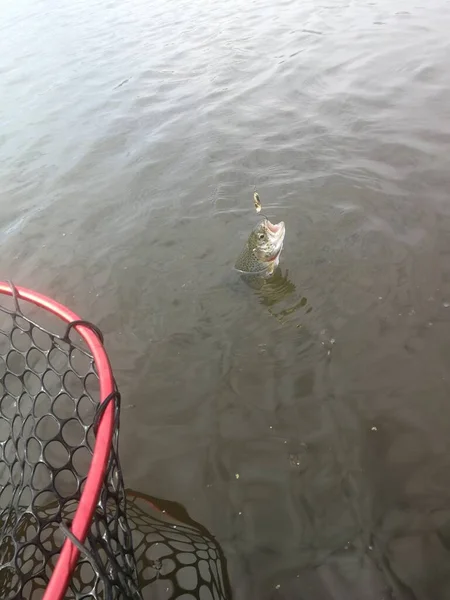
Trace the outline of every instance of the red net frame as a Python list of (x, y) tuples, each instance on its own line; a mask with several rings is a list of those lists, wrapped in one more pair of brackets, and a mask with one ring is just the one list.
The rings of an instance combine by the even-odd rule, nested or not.
[[(91, 460), (81, 493), (77, 501), (77, 505), (71, 520), (70, 532), (63, 543), (54, 568), (45, 589), (43, 600), (62, 600), (65, 596), (84, 544), (93, 520), (93, 516), (99, 501), (100, 494), (105, 483), (105, 479), (113, 461), (117, 459), (114, 439), (117, 432), (116, 407), (114, 402), (108, 401), (101, 413), (96, 431)], [(63, 305), (35, 291), (0, 281), (0, 294), (13, 297), (17, 307), (16, 318), (22, 314), (18, 305), (19, 300), (30, 303), (52, 314), (68, 326), (72, 324), (74, 329), (83, 340), (92, 356), (100, 387), (99, 404), (115, 398), (116, 389), (113, 375), (109, 360), (97, 331), (94, 326), (82, 321), (78, 315)], [(21, 598), (23, 591), (21, 586), (19, 594), (7, 597)], [(102, 597), (109, 597), (107, 592), (103, 592)], [(116, 460), (117, 468), (121, 469)], [(81, 592), (80, 597), (85, 595)]]

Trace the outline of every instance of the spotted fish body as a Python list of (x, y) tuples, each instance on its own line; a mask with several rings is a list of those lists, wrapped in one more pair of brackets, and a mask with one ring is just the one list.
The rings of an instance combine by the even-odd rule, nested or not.
[(265, 277), (272, 275), (279, 262), (280, 255), (282, 250), (285, 234), (285, 225), (283, 221), (277, 224), (272, 224), (268, 219), (264, 219), (256, 225), (250, 234), (246, 243), (235, 263), (235, 269), (244, 274), (257, 275)]

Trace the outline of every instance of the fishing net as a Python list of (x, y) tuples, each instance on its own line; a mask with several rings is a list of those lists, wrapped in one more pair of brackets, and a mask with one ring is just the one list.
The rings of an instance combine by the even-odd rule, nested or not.
[(119, 408), (120, 396), (115, 384), (99, 330), (56, 302), (29, 290), (0, 282), (0, 599), (59, 600), (141, 600), (148, 598), (163, 600), (228, 600), (231, 596), (224, 555), (213, 536), (175, 503), (167, 503), (124, 489), (118, 454)]
[(176, 503), (142, 494), (131, 490), (127, 490), (127, 514), (132, 532), (140, 588), (145, 600), (155, 599), (162, 600), (228, 600), (232, 597), (225, 556), (218, 542), (205, 527), (191, 518), (182, 506)]
[[(36, 293), (6, 284), (0, 284), (0, 531), (0, 597), (4, 600), (61, 598), (85, 600), (127, 598), (140, 599), (131, 535), (126, 516), (126, 502), (117, 451), (118, 437), (118, 394), (114, 384), (99, 332), (62, 306)], [(51, 322), (52, 329), (43, 325)]]

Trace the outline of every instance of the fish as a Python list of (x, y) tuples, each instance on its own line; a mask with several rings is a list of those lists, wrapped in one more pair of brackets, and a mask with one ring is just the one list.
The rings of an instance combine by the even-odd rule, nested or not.
[(256, 275), (267, 277), (273, 274), (279, 263), (280, 255), (283, 248), (285, 233), (285, 223), (282, 221), (276, 224), (271, 223), (267, 218), (263, 218), (254, 228), (251, 232), (245, 245), (238, 257), (235, 264), (235, 270), (241, 273), (251, 275)]

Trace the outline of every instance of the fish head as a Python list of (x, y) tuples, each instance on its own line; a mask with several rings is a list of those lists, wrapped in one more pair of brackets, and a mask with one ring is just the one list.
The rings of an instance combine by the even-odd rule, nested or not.
[(250, 234), (248, 239), (244, 247), (235, 264), (235, 269), (243, 273), (269, 275), (273, 273), (279, 262), (279, 258), (283, 245), (285, 234), (285, 226), (284, 221), (274, 225), (266, 218), (257, 224)]
[(269, 264), (274, 262), (278, 259), (282, 249), (285, 235), (285, 225), (283, 221), (276, 224), (271, 223), (266, 217), (254, 228), (250, 235), (249, 244), (254, 254), (259, 262)]

